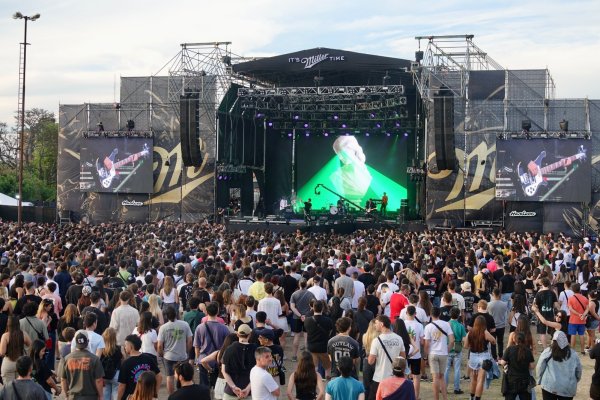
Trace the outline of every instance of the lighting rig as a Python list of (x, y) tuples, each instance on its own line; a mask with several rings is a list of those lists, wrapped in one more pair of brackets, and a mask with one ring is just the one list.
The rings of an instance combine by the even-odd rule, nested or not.
[(522, 139), (528, 140), (533, 139), (582, 139), (591, 140), (591, 134), (586, 131), (569, 131), (568, 128), (569, 122), (564, 119), (559, 122), (560, 130), (552, 131), (548, 131), (544, 130), (540, 131), (532, 131), (531, 129), (532, 125), (530, 120), (522, 120), (522, 131), (503, 131), (496, 134), (497, 140)]

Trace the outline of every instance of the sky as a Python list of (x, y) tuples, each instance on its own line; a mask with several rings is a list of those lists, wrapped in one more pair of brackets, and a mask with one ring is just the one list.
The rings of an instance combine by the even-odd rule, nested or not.
[(464, 1), (460, 0), (428, 1), (375, 0), (368, 1), (348, 0), (223, 0), (219, 1), (191, 0), (158, 1), (154, 0), (104, 0), (98, 1), (66, 0), (0, 0), (0, 121), (13, 126), (18, 90), (19, 43), (23, 40), (23, 20), (12, 20), (15, 10), (27, 15), (41, 14), (41, 19), (28, 24), (26, 108), (42, 108), (58, 113), (59, 104), (79, 104), (87, 102), (112, 102), (117, 98), (119, 76), (153, 76), (180, 51), (180, 43), (230, 41), (233, 53), (246, 57), (275, 55), (317, 47), (327, 47), (413, 60), (418, 45), (415, 35), (475, 34), (474, 43), (507, 69), (530, 69), (549, 68), (557, 87), (556, 98), (600, 98), (600, 80), (597, 75), (600, 62), (600, 0), (552, 0)]

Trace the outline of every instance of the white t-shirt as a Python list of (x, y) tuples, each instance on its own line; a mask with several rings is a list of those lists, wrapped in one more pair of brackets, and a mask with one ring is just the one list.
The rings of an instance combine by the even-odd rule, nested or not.
[(566, 289), (560, 293), (559, 298), (559, 303), (561, 304), (560, 309), (565, 311), (568, 315), (570, 315), (570, 311), (568, 307), (568, 299), (572, 297), (574, 293), (571, 289)]
[[(399, 288), (395, 283), (389, 282), (385, 282), (386, 285), (387, 283), (390, 292), (396, 292), (400, 289)], [(381, 293), (382, 292), (381, 287), (384, 283), (382, 283), (378, 286), (377, 291), (377, 293)]]
[(465, 302), (464, 297), (460, 294), (456, 293), (452, 293), (452, 305), (453, 305), (459, 308), (459, 310), (464, 311), (465, 309)]
[(319, 286), (315, 285), (314, 285), (307, 289), (307, 290), (313, 294), (316, 300), (327, 301), (327, 293), (325, 289)]
[[(426, 313), (424, 309), (418, 306), (415, 306), (416, 313), (415, 314), (416, 319), (424, 326), (429, 322), (429, 318)], [(407, 306), (401, 310), (400, 314), (400, 318), (406, 321)]]
[[(409, 335), (415, 342), (418, 347), (417, 350), (419, 350), (417, 353), (410, 357), (410, 359), (419, 359), (422, 357), (420, 351), (420, 343), (424, 336), (424, 330), (423, 325), (415, 320), (405, 320), (405, 325)], [(410, 353), (415, 352), (411, 344), (411, 346)]]
[(424, 333), (424, 339), (430, 341), (429, 354), (442, 355), (448, 355), (448, 335), (454, 335), (453, 332), (448, 322), (442, 320), (438, 320), (434, 322), (440, 329), (444, 331), (447, 335), (444, 335), (433, 323), (428, 324), (425, 328)]
[[(98, 334), (93, 331), (86, 331), (88, 338), (88, 343), (87, 350), (96, 355), (96, 351), (99, 349), (101, 350), (105, 348), (105, 343), (102, 336)], [(79, 331), (77, 331), (71, 343), (71, 350), (72, 352), (76, 350), (76, 346), (75, 339)]]
[(250, 374), (251, 390), (252, 396), (252, 400), (277, 400), (277, 396), (273, 396), (272, 392), (279, 388), (278, 384), (271, 375), (271, 374), (264, 369), (258, 366), (254, 366), (251, 370)]
[(381, 294), (380, 300), (382, 307), (385, 306), (384, 311), (384, 315), (390, 317), (390, 303), (391, 297), (394, 293), (392, 291), (388, 289), (387, 292)]
[(153, 354), (151, 355), (157, 356), (157, 352), (154, 346), (154, 344), (158, 342), (158, 336), (155, 330), (153, 329), (140, 336), (137, 328), (131, 333), (141, 338), (142, 344), (140, 351), (142, 353)]
[[(379, 382), (388, 377), (392, 376), (392, 364), (389, 359), (393, 360), (400, 355), (400, 353), (405, 351), (405, 347), (402, 338), (398, 335), (392, 332), (389, 333), (382, 334), (377, 338), (373, 339), (370, 351), (370, 355), (375, 355), (376, 357), (375, 371), (373, 377), (374, 381)], [(387, 356), (385, 351), (381, 345), (382, 341), (390, 357)]]
[(282, 312), (281, 304), (279, 300), (273, 297), (266, 297), (260, 300), (258, 304), (257, 311), (265, 311), (267, 318), (271, 323), (270, 325), (276, 328), (281, 328), (277, 324), (280, 316)]
[(359, 298), (363, 296), (365, 291), (365, 288), (364, 283), (360, 282), (362, 281), (354, 280), (354, 294), (352, 300), (352, 308), (357, 310), (358, 306), (358, 302)]

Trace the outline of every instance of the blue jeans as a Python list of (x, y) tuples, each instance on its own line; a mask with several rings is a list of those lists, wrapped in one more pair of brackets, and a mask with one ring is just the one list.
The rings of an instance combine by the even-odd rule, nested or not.
[(444, 374), (444, 378), (447, 386), (448, 384), (448, 378), (451, 365), (453, 365), (454, 369), (454, 390), (460, 390), (461, 367), (462, 357), (462, 352), (456, 353), (450, 352), (448, 356), (448, 360), (446, 370)]
[(501, 295), (501, 301), (505, 302), (507, 305), (507, 317), (510, 312), (512, 308), (512, 301), (511, 297), (513, 293), (504, 293), (502, 294)]
[(118, 387), (119, 383), (118, 384), (119, 371), (118, 370), (113, 378), (109, 380), (104, 378), (103, 400), (117, 400), (118, 391)]

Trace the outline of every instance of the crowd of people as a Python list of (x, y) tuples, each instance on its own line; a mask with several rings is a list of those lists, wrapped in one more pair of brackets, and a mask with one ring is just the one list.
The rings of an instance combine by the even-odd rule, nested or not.
[[(155, 400), (163, 381), (169, 400), (198, 399), (397, 400), (422, 399), (422, 384), (429, 384), (435, 400), (448, 398), (448, 392), (478, 400), (493, 389), (506, 399), (532, 400), (539, 385), (544, 399), (572, 399), (577, 394), (600, 400), (600, 344), (595, 342), (599, 324), (600, 244), (553, 234), (461, 231), (406, 232), (388, 229), (359, 231), (352, 234), (316, 233), (230, 232), (220, 225), (168, 223), (84, 225), (23, 225), (0, 222), (0, 345), (2, 389), (0, 400), (48, 399), (62, 394), (66, 399)], [(589, 388), (578, 388), (582, 375), (582, 356), (597, 360)], [(494, 389), (489, 388), (495, 378), (501, 381)]]

